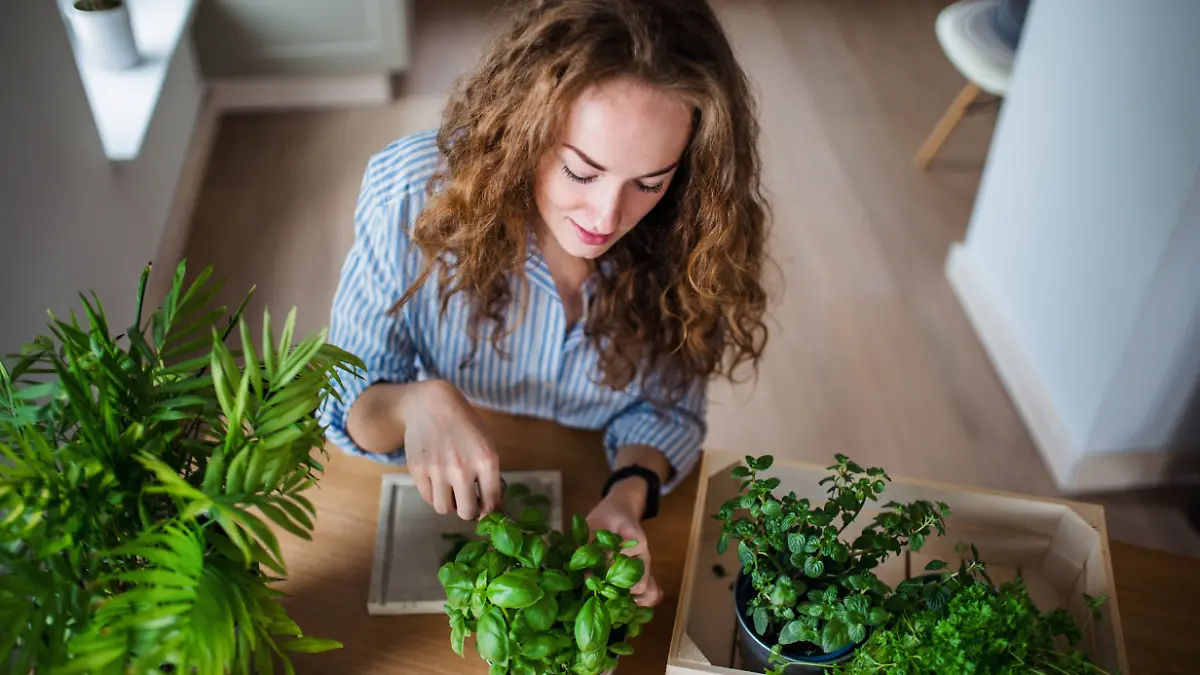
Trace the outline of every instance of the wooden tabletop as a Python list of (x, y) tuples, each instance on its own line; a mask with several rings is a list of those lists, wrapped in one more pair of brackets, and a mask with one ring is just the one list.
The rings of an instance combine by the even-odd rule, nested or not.
[[(401, 469), (346, 455), (331, 445), (320, 484), (308, 494), (318, 509), (313, 541), (304, 541), (282, 532), (280, 538), (290, 577), (280, 587), (291, 596), (285, 602), (289, 612), (306, 633), (343, 642), (343, 649), (316, 655), (301, 655), (293, 660), (299, 673), (355, 673), (421, 675), (486, 673), (488, 669), (468, 645), (465, 660), (451, 650), (446, 616), (370, 616), (366, 607), (376, 533), (381, 474)], [(1131, 673), (1141, 675), (1194, 674), (1200, 655), (1200, 560), (1115, 542), (1110, 546)], [(484, 414), (500, 452), (502, 470), (561, 469), (565, 514), (586, 513), (594, 506), (607, 472), (599, 434), (566, 429), (546, 422)], [(685, 548), (699, 476), (695, 473), (662, 501), (659, 517), (645, 523), (652, 556), (651, 570), (668, 595), (642, 636), (632, 641), (636, 654), (621, 659), (618, 675), (661, 675), (664, 671), (685, 557)]]

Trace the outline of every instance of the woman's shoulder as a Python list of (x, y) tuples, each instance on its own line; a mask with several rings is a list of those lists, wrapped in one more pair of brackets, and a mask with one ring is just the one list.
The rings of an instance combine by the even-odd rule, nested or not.
[(368, 161), (364, 177), (365, 186), (376, 204), (381, 205), (403, 199), (421, 199), (425, 194), (426, 186), (437, 170), (441, 156), (438, 146), (436, 129), (429, 129), (401, 136), (371, 155)]

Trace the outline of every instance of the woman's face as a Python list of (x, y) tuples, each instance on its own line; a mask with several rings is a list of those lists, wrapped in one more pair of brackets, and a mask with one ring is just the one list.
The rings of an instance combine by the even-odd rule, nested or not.
[(658, 203), (671, 183), (690, 134), (691, 110), (679, 97), (628, 79), (618, 79), (587, 89), (572, 106), (561, 143), (543, 161), (538, 173), (536, 201), (540, 216), (554, 240), (570, 256), (587, 259), (597, 258), (629, 231)]

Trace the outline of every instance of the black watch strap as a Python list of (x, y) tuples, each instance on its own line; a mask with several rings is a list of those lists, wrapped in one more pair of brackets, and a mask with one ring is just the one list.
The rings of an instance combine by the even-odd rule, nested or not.
[(621, 480), (631, 477), (640, 477), (645, 479), (647, 483), (646, 506), (641, 520), (651, 519), (657, 515), (659, 508), (659, 501), (661, 485), (661, 480), (656, 472), (638, 465), (629, 465), (616, 470), (608, 478), (602, 490), (602, 496), (607, 496), (615, 484)]

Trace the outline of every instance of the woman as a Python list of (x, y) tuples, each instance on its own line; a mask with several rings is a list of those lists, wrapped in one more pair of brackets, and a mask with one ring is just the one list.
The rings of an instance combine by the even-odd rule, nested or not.
[(711, 9), (699, 0), (546, 0), (526, 4), (451, 99), (440, 129), (400, 139), (370, 159), (355, 216), (356, 239), (345, 263), (332, 311), (331, 341), (365, 360), (366, 378), (344, 383), (342, 397), (322, 410), (330, 439), (346, 451), (408, 466), (426, 502), (468, 520), (497, 507), (501, 499), (497, 454), (472, 405), (547, 418), (575, 428), (602, 429), (612, 476), (588, 522), (641, 542), (632, 552), (647, 561), (647, 574), (634, 592), (644, 606), (659, 602), (640, 519), (695, 466), (706, 429), (706, 381), (747, 361), (756, 366), (765, 342), (765, 294), (760, 283), (767, 208), (760, 192), (757, 126), (747, 82)]

